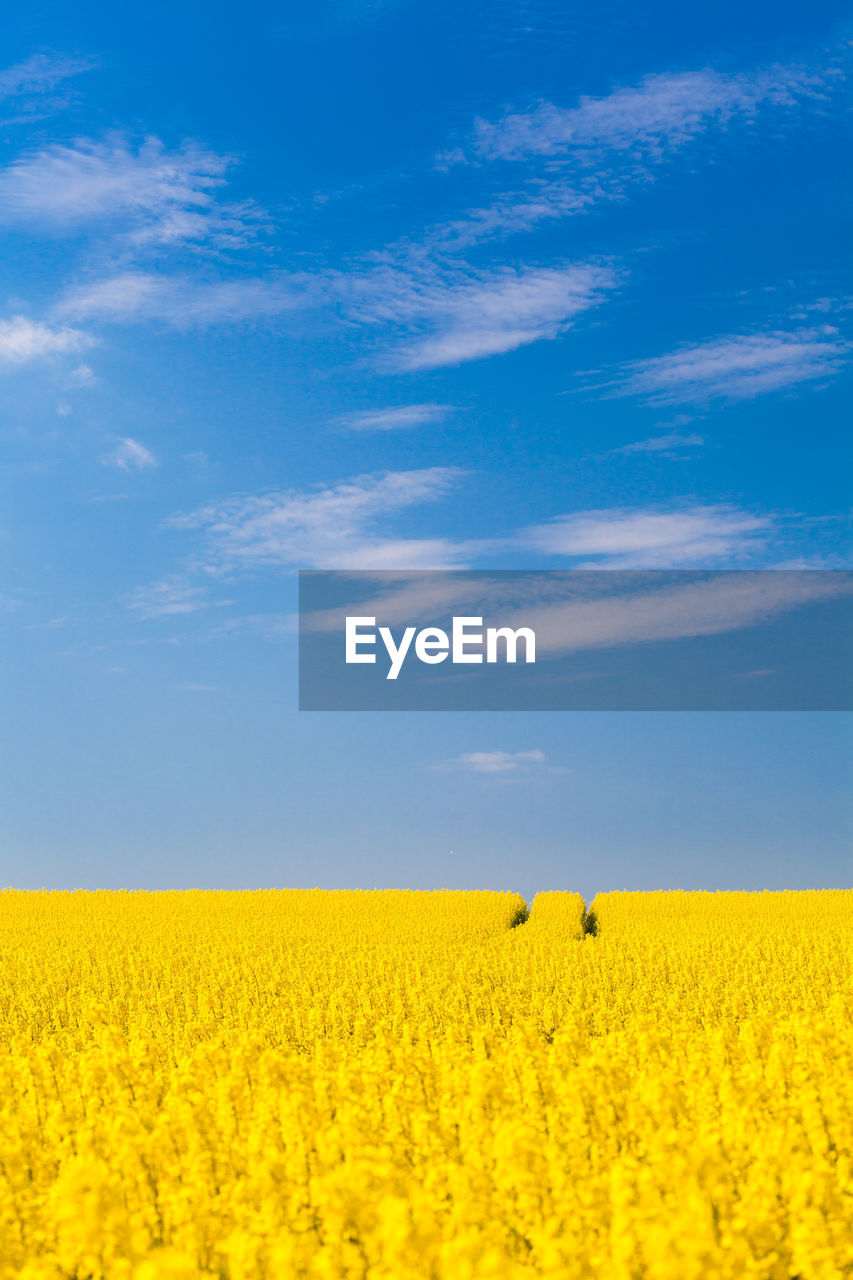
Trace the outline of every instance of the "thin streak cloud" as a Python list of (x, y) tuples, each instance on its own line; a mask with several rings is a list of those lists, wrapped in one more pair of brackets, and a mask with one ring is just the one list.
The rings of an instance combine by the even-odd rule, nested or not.
[(617, 395), (637, 396), (657, 404), (691, 404), (717, 400), (748, 400), (767, 393), (791, 389), (804, 384), (830, 380), (850, 359), (851, 345), (840, 337), (836, 328), (824, 326), (819, 328), (736, 335), (680, 347), (668, 354), (624, 365), (613, 380), (600, 385)]

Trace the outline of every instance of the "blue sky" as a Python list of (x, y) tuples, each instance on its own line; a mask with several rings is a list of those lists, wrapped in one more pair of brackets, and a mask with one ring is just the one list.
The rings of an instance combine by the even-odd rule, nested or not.
[(296, 711), (295, 572), (298, 568), (571, 567), (831, 568), (849, 564), (852, 290), (849, 270), (851, 30), (841, 5), (420, 4), (344, 2), (293, 6), (38, 4), (4, 17), (0, 82), (0, 385), (2, 432), (3, 877), (18, 886), (393, 885), (512, 888), (811, 887), (850, 883), (849, 725), (841, 715), (300, 714)]

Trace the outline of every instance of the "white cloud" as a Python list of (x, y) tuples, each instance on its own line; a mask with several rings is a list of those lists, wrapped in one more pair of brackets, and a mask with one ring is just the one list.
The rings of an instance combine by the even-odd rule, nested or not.
[(224, 623), (214, 628), (210, 634), (215, 636), (242, 633), (256, 635), (271, 640), (281, 640), (297, 635), (299, 628), (299, 615), (295, 613), (266, 613), (264, 614), (251, 614), (229, 619)]
[(173, 527), (202, 530), (205, 544), (200, 563), (210, 572), (269, 565), (333, 568), (442, 568), (460, 564), (462, 550), (445, 539), (400, 538), (387, 528), (391, 517), (414, 506), (444, 498), (460, 475), (452, 468), (436, 467), (422, 470), (364, 475), (327, 487), (306, 491), (275, 491), (257, 496), (238, 496), (169, 521)]
[(389, 357), (390, 366), (400, 370), (421, 370), (453, 365), (510, 351), (541, 339), (553, 339), (563, 332), (577, 315), (601, 303), (618, 282), (613, 269), (592, 262), (548, 267), (529, 266), (477, 272), (462, 268), (408, 270), (396, 267), (381, 268), (350, 281), (350, 311), (355, 319), (370, 325), (382, 322), (409, 326), (411, 334)]
[(190, 614), (209, 607), (202, 588), (193, 586), (181, 578), (172, 577), (155, 584), (137, 587), (123, 599), (128, 609), (144, 619)]
[(233, 161), (193, 142), (169, 152), (157, 138), (149, 138), (136, 150), (119, 136), (100, 142), (84, 138), (69, 146), (56, 144), (22, 157), (0, 171), (0, 221), (38, 224), (62, 231), (88, 225), (111, 223), (135, 244), (210, 243), (218, 247), (239, 247), (252, 242), (264, 215), (253, 203), (218, 203), (217, 194)]
[[(375, 607), (391, 622), (428, 619), (429, 609), (479, 600), (477, 583), (460, 575), (444, 579), (440, 574), (407, 579), (406, 570), (465, 568), (486, 555), (543, 553), (582, 569), (728, 568), (755, 562), (780, 535), (776, 518), (725, 505), (694, 505), (675, 508), (614, 508), (572, 513), (498, 537), (483, 539), (418, 538), (398, 532), (395, 518), (420, 505), (441, 500), (448, 495), (462, 474), (453, 469), (437, 467), (418, 471), (377, 473), (306, 491), (275, 491), (257, 495), (238, 495), (168, 521), (170, 527), (198, 532), (201, 539), (187, 561), (187, 572), (219, 575), (268, 567), (345, 569), (366, 575), (378, 571), (398, 571), (375, 581), (379, 602)], [(321, 630), (338, 624), (335, 609), (312, 618), (312, 625)]]
[[(493, 619), (510, 628), (529, 627), (535, 631), (537, 659), (629, 645), (725, 634), (762, 624), (789, 611), (852, 594), (850, 574), (756, 570), (733, 572), (658, 574), (614, 572), (611, 564), (600, 565), (608, 572), (506, 578), (500, 574), (427, 575), (425, 579), (405, 577), (380, 583), (373, 574), (353, 575), (353, 599), (329, 609), (303, 616), (300, 624), (318, 632), (341, 631), (347, 613), (374, 615), (385, 625), (412, 624), (420, 620), (433, 624), (456, 613), (464, 603), (465, 612)], [(460, 757), (460, 762), (483, 771), (508, 772), (516, 754), (492, 751)], [(379, 587), (373, 598), (358, 589)]]
[[(389, 625), (420, 623), (428, 626), (442, 613), (452, 614), (454, 610), (466, 613), (488, 604), (492, 591), (485, 579), (462, 574), (418, 573), (413, 577), (406, 571), (395, 573), (382, 572), (381, 577), (372, 569), (351, 575), (368, 590), (362, 603), (364, 614), (380, 614)], [(337, 630), (342, 624), (344, 615), (337, 606), (302, 614), (302, 624), (315, 631)], [(464, 548), (472, 559), (485, 545), (466, 543)], [(502, 579), (501, 585), (505, 593), (507, 585)], [(493, 550), (495, 544), (484, 544)]]
[(452, 410), (453, 406), (434, 403), (422, 403), (355, 412), (343, 416), (339, 422), (350, 430), (364, 432), (398, 430), (433, 424), (441, 420)]
[(0, 101), (48, 93), (65, 80), (93, 69), (97, 64), (94, 59), (55, 54), (37, 53), (19, 63), (0, 71)]
[(95, 385), (97, 380), (93, 370), (88, 364), (81, 362), (69, 374), (66, 380), (69, 386), (78, 387), (86, 387)]
[(676, 432), (669, 432), (631, 443), (616, 448), (610, 451), (613, 454), (661, 453), (665, 456), (674, 456), (683, 450), (702, 447), (706, 444), (704, 437), (695, 433), (687, 434)]
[(32, 321), (20, 314), (7, 320), (0, 320), (0, 362), (13, 365), (22, 364), (41, 357), (78, 351), (93, 345), (93, 338), (78, 330), (68, 327), (52, 327), (43, 323)]
[(766, 108), (775, 108), (774, 127), (778, 128), (778, 111), (824, 97), (832, 82), (832, 70), (817, 73), (802, 66), (775, 66), (743, 74), (726, 74), (709, 69), (649, 75), (634, 86), (618, 86), (602, 97), (582, 96), (575, 105), (566, 108), (542, 101), (527, 110), (509, 112), (496, 121), (476, 120), (468, 153), (458, 147), (439, 159), (439, 169), (473, 160), (478, 164), (523, 164), (521, 189), (499, 192), (492, 201), (430, 231), (426, 239), (437, 245), (470, 244), (491, 237), (529, 230), (540, 222), (579, 214), (604, 201), (620, 200), (654, 179), (658, 170), (692, 142), (714, 130), (753, 123)]
[(115, 449), (101, 459), (105, 465), (110, 465), (125, 471), (150, 469), (158, 466), (157, 460), (151, 451), (139, 442), (129, 437), (121, 439)]
[(816, 95), (825, 79), (799, 66), (777, 66), (749, 74), (731, 75), (705, 68), (691, 72), (648, 75), (635, 86), (619, 87), (603, 97), (582, 96), (575, 107), (563, 108), (544, 102), (525, 112), (509, 113), (496, 123), (476, 121), (473, 150), (478, 157), (491, 160), (520, 161), (535, 155), (551, 157), (570, 156), (582, 163), (597, 163), (606, 152), (631, 153), (656, 162), (715, 125), (726, 125), (736, 119), (753, 120), (762, 105), (792, 106), (804, 95)]
[(752, 514), (726, 505), (685, 507), (676, 510), (619, 508), (595, 510), (562, 516), (528, 529), (521, 534), (522, 542), (535, 550), (572, 559), (583, 558), (587, 563), (581, 567), (608, 568), (662, 568), (674, 566), (698, 568), (736, 560), (761, 549), (773, 526), (771, 518)]
[(793, 332), (772, 332), (725, 337), (690, 346), (683, 346), (668, 354), (624, 365), (616, 380), (604, 385), (613, 389), (613, 394), (641, 396), (653, 403), (699, 403), (716, 399), (733, 401), (746, 399), (833, 376), (849, 358), (850, 345), (839, 338), (834, 327), (824, 326), (817, 329), (804, 329)]
[(541, 222), (580, 214), (605, 199), (613, 199), (621, 194), (621, 185), (599, 173), (594, 180), (534, 178), (526, 189), (501, 193), (488, 204), (467, 210), (463, 215), (431, 228), (424, 237), (425, 242), (439, 250), (457, 250), (494, 237), (503, 237), (532, 230)]
[(563, 587), (564, 599), (533, 605), (505, 619), (504, 626), (528, 625), (536, 632), (537, 658), (631, 644), (724, 634), (761, 624), (791, 610), (850, 594), (852, 585), (846, 575), (762, 570), (717, 573), (686, 581), (680, 577), (664, 583), (641, 575), (639, 581), (620, 574), (598, 575), (591, 585), (566, 583)]
[[(55, 310), (58, 317), (97, 319), (128, 323), (151, 318), (179, 328), (242, 321), (325, 305), (339, 309), (349, 323), (380, 330), (387, 352), (382, 362), (400, 371), (437, 368), (505, 352), (541, 339), (555, 339), (582, 312), (600, 304), (617, 284), (616, 272), (608, 266), (589, 263), (474, 271), (457, 262), (439, 266), (407, 262), (340, 273), (300, 274), (271, 273), (262, 277), (212, 281), (133, 270), (75, 287), (62, 298)], [(347, 424), (357, 429), (386, 429), (415, 423), (404, 416), (416, 412), (437, 419), (449, 406), (419, 405), (352, 416)], [(407, 335), (395, 344), (387, 335), (396, 328)]]
[(70, 290), (61, 300), (57, 308), (57, 314), (84, 317), (107, 318), (115, 320), (131, 319), (150, 312), (159, 300), (170, 291), (174, 281), (143, 272), (130, 271), (122, 273)]
[[(589, 262), (474, 269), (456, 256), (428, 254), (419, 246), (402, 245), (353, 263), (350, 270), (286, 273), (279, 270), (242, 278), (125, 269), (71, 286), (54, 309), (57, 317), (127, 323), (156, 320), (180, 329), (276, 316), (299, 310), (324, 309), (368, 330), (379, 331), (385, 367), (401, 371), (439, 368), (499, 354), (563, 333), (580, 314), (600, 304), (618, 285), (617, 271), (605, 263)], [(151, 241), (231, 243), (248, 233), (242, 210), (231, 228), (215, 195), (228, 161), (194, 144), (168, 154), (155, 139), (135, 153), (122, 142), (48, 149), (0, 172), (0, 215), (64, 227), (112, 219), (138, 245)], [(445, 406), (409, 406), (351, 416), (347, 425), (354, 429), (383, 430), (415, 424), (415, 411), (436, 420)]]
[(490, 774), (514, 772), (545, 764), (547, 756), (541, 750), (533, 749), (527, 751), (515, 752), (497, 751), (465, 753), (454, 759), (451, 764), (471, 772)]
[(283, 275), (215, 281), (206, 281), (184, 276), (163, 276), (141, 271), (127, 271), (69, 290), (56, 307), (57, 316), (99, 319), (120, 323), (134, 323), (141, 320), (156, 320), (181, 329), (274, 316), (303, 307), (310, 301), (310, 278)]

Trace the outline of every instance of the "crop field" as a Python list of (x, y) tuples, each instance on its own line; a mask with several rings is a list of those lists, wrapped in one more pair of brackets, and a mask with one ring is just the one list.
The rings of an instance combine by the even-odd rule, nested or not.
[(539, 894), (529, 910), (517, 894), (484, 892), (8, 892), (0, 893), (0, 1280), (149, 1280), (318, 1278), (548, 1280), (721, 1280), (735, 1277), (816, 1280), (853, 1276), (853, 892), (604, 893), (589, 906), (571, 892)]

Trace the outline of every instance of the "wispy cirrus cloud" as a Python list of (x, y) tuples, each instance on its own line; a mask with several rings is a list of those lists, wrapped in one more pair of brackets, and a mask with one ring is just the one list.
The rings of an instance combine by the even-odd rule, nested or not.
[[(348, 323), (376, 335), (372, 358), (383, 368), (403, 372), (451, 366), (513, 350), (537, 341), (561, 336), (582, 313), (599, 305), (617, 288), (621, 278), (611, 265), (589, 263), (472, 269), (460, 262), (444, 262), (439, 266), (407, 263), (356, 264), (352, 272), (288, 273), (275, 272), (255, 277), (212, 280), (131, 270), (70, 288), (54, 308), (57, 317), (131, 323), (152, 319), (180, 329), (272, 317), (311, 310), (337, 313)], [(362, 429), (380, 430), (404, 425), (409, 408), (386, 412), (384, 429), (377, 414), (365, 414)]]
[(349, 282), (347, 289), (349, 310), (355, 320), (373, 325), (383, 322), (408, 328), (406, 339), (391, 345), (387, 364), (403, 372), (451, 366), (517, 349), (543, 339), (554, 339), (566, 330), (578, 315), (600, 304), (618, 285), (618, 274), (608, 265), (587, 262), (552, 266), (505, 267), (475, 272), (461, 265), (416, 271), (383, 266)]
[(544, 766), (547, 761), (546, 754), (538, 748), (524, 751), (512, 752), (498, 750), (464, 753), (449, 762), (450, 766), (464, 771), (483, 774), (494, 774), (519, 773)]
[[(501, 625), (513, 629), (527, 627), (535, 632), (537, 659), (633, 644), (719, 635), (766, 623), (791, 611), (853, 595), (853, 574), (812, 572), (813, 566), (798, 570), (691, 573), (610, 572), (610, 565), (607, 572), (512, 576), (483, 572), (443, 575), (353, 573), (346, 576), (353, 595), (334, 607), (301, 614), (301, 626), (314, 633), (341, 631), (346, 615), (374, 616), (384, 625), (438, 624), (448, 628), (451, 617), (464, 607), (467, 614), (500, 619)], [(544, 767), (544, 760), (526, 753), (478, 752), (458, 758), (454, 763), (485, 772), (504, 772), (525, 759)]]
[(0, 69), (0, 96), (5, 124), (28, 122), (40, 119), (66, 107), (69, 101), (68, 91), (62, 87), (69, 80), (95, 68), (98, 64), (96, 58), (75, 56), (52, 52), (38, 52), (14, 65)]
[(183, 329), (273, 317), (311, 305), (314, 282), (309, 278), (273, 273), (265, 276), (210, 280), (189, 276), (165, 275), (133, 270), (72, 287), (60, 298), (54, 311), (57, 316), (129, 324), (151, 320)]
[[(749, 704), (750, 694), (738, 693), (728, 682), (765, 678), (784, 653), (777, 673), (796, 686), (802, 671), (783, 630), (798, 621), (792, 615), (806, 609), (834, 605), (835, 626), (842, 627), (839, 610), (853, 598), (853, 573), (750, 571), (738, 572), (610, 572), (510, 575), (499, 573), (423, 574), (346, 573), (336, 584), (347, 592), (334, 606), (300, 614), (300, 628), (304, 633), (341, 634), (346, 616), (369, 616), (382, 626), (415, 626), (418, 621), (449, 632), (451, 618), (461, 611), (513, 630), (528, 628), (536, 635), (536, 663), (634, 646), (636, 651), (612, 665), (595, 663), (533, 668), (532, 703), (542, 709), (574, 705), (616, 709), (655, 705), (674, 709), (692, 704), (673, 690), (692, 668), (695, 704), (732, 709)], [(540, 754), (491, 750), (470, 752), (435, 767), (443, 772), (453, 768), (508, 777), (529, 768), (541, 774), (556, 772)], [(729, 636), (776, 623), (783, 629), (763, 638), (742, 636), (720, 669), (713, 656), (722, 652), (714, 645), (697, 651), (674, 647), (675, 642)], [(453, 707), (455, 689), (466, 676), (442, 674), (421, 708)], [(641, 672), (636, 703), (624, 687), (611, 699), (604, 692), (608, 675), (621, 682)], [(719, 701), (705, 697), (720, 678), (726, 691)], [(663, 643), (672, 646), (655, 656), (646, 646)], [(646, 701), (646, 695), (656, 683), (660, 701)], [(484, 685), (482, 706), (496, 706)], [(792, 706), (798, 705), (799, 695), (792, 690)], [(466, 594), (459, 602), (460, 585)]]
[(803, 572), (748, 571), (740, 573), (720, 573), (701, 578), (663, 582), (643, 577), (635, 584), (620, 582), (622, 575), (615, 574), (612, 588), (599, 580), (591, 597), (577, 596), (540, 604), (509, 617), (505, 625), (518, 627), (522, 616), (537, 635), (537, 654), (545, 656), (630, 644), (722, 634), (761, 624), (794, 609), (851, 594), (852, 583), (844, 575)]
[(34, 224), (58, 232), (109, 226), (131, 246), (190, 244), (239, 249), (253, 242), (266, 217), (253, 202), (227, 203), (218, 198), (233, 160), (192, 141), (170, 151), (156, 137), (149, 138), (136, 148), (119, 135), (104, 140), (82, 139), (69, 146), (56, 144), (18, 158), (0, 172), (0, 222)]
[[(447, 602), (448, 591), (457, 590), (460, 602), (468, 598), (471, 589), (465, 578), (418, 580), (411, 598), (404, 575), (407, 570), (465, 568), (492, 557), (546, 554), (573, 568), (702, 568), (754, 563), (779, 532), (774, 518), (723, 505), (633, 509), (616, 508), (570, 513), (544, 523), (482, 540), (415, 537), (400, 531), (399, 521), (417, 507), (445, 499), (463, 477), (455, 469), (438, 467), (406, 472), (380, 472), (305, 491), (275, 491), (254, 495), (236, 495), (194, 511), (170, 518), (168, 526), (201, 535), (183, 568), (182, 584), (200, 573), (206, 577), (258, 572), (270, 568), (321, 568), (370, 572), (396, 570), (403, 576), (393, 586), (402, 612), (423, 604), (434, 589), (437, 602)], [(188, 602), (199, 608), (193, 595)]]
[(685, 433), (674, 431), (664, 433), (614, 448), (608, 452), (617, 455), (659, 454), (665, 457), (674, 457), (682, 455), (685, 450), (703, 447), (706, 442), (704, 437), (696, 433)]
[(154, 584), (136, 587), (124, 597), (125, 606), (139, 618), (148, 619), (188, 615), (209, 607), (204, 588), (194, 585), (180, 575), (175, 575)]
[(273, 491), (258, 495), (232, 497), (169, 521), (171, 527), (201, 531), (203, 544), (197, 558), (198, 566), (211, 574), (269, 566), (341, 568), (442, 568), (460, 564), (464, 549), (444, 538), (412, 538), (398, 535), (392, 527), (393, 517), (414, 507), (444, 499), (461, 476), (454, 468), (435, 467), (420, 470), (375, 473), (307, 491)]
[(566, 514), (523, 531), (519, 539), (531, 549), (583, 563), (574, 567), (603, 568), (623, 568), (708, 567), (737, 563), (760, 552), (775, 528), (772, 517), (755, 514), (727, 505), (693, 505), (675, 509), (647, 508), (612, 508)]
[(835, 375), (850, 358), (851, 344), (843, 340), (833, 326), (815, 328), (747, 334), (715, 338), (699, 344), (685, 345), (668, 354), (623, 365), (614, 379), (599, 385), (617, 395), (639, 396), (653, 403), (699, 403), (717, 400), (737, 401), (828, 379)]
[(0, 101), (19, 96), (48, 92), (64, 81), (93, 69), (97, 64), (97, 59), (42, 52), (32, 55), (23, 61), (0, 70)]
[[(661, 594), (641, 605), (640, 631), (633, 605), (626, 615), (619, 599), (589, 613), (585, 598), (604, 584), (618, 596), (629, 580), (618, 573), (571, 575), (570, 599), (560, 600), (559, 584), (548, 575), (535, 581), (488, 571), (444, 575), (439, 572), (412, 574), (412, 570), (468, 569), (495, 560), (553, 558), (554, 567), (590, 570), (699, 570), (781, 568), (792, 537), (801, 534), (810, 522), (721, 504), (691, 504), (637, 508), (615, 507), (565, 513), (545, 522), (482, 539), (412, 536), (410, 518), (418, 507), (446, 499), (463, 477), (454, 469), (437, 467), (407, 472), (379, 472), (305, 490), (281, 490), (235, 495), (167, 520), (167, 526), (195, 536), (180, 570), (156, 584), (137, 588), (124, 601), (138, 617), (153, 618), (194, 613), (218, 603), (207, 598), (210, 580), (251, 576), (273, 569), (319, 568), (347, 570), (359, 595), (359, 579), (369, 590), (360, 612), (381, 614), (387, 623), (429, 622), (442, 612), (499, 612), (503, 625), (532, 625), (530, 609), (545, 609), (535, 623), (538, 648), (541, 623), (543, 648), (575, 635), (580, 648), (634, 639), (681, 635), (714, 633), (713, 607), (726, 605), (727, 597), (679, 596), (676, 609), (664, 582)], [(733, 589), (741, 620), (812, 596), (809, 582), (784, 585), (780, 576), (778, 592), (762, 586), (750, 604), (750, 587)], [(219, 625), (216, 635), (249, 628), (277, 639), (294, 631), (290, 615), (252, 615)], [(321, 632), (340, 625), (341, 607), (311, 614), (311, 627)], [(689, 631), (694, 602), (704, 608), (699, 631)], [(752, 572), (733, 577), (761, 581), (769, 575)], [(662, 609), (663, 631), (654, 615)]]
[(541, 100), (525, 110), (509, 111), (497, 119), (476, 119), (469, 142), (438, 158), (440, 168), (464, 164), (501, 165), (501, 173), (524, 166), (521, 187), (500, 190), (490, 201), (432, 229), (429, 237), (434, 243), (463, 244), (529, 230), (542, 221), (577, 215), (604, 201), (621, 200), (654, 180), (686, 147), (704, 137), (756, 124), (763, 114), (778, 128), (780, 112), (794, 118), (797, 109), (824, 101), (843, 80), (834, 68), (815, 68), (800, 64), (778, 65), (738, 74), (720, 72), (710, 68), (648, 75), (634, 85), (618, 86), (603, 96), (581, 96), (575, 105), (563, 107)]
[(736, 120), (753, 120), (762, 106), (793, 106), (804, 98), (818, 97), (827, 87), (827, 74), (804, 66), (779, 64), (743, 74), (727, 74), (707, 68), (684, 72), (646, 75), (637, 85), (618, 87), (602, 97), (582, 96), (574, 107), (562, 108), (543, 101), (527, 111), (511, 112), (496, 121), (477, 120), (471, 149), (476, 157), (489, 160), (522, 161), (536, 155), (552, 158), (570, 156), (580, 161), (599, 160), (605, 152), (627, 153), (656, 162), (714, 126), (725, 126)]
[(453, 406), (439, 403), (420, 403), (353, 412), (338, 419), (339, 424), (352, 431), (361, 432), (376, 432), (393, 431), (427, 425), (433, 425), (442, 420), (452, 411)]
[[(54, 314), (117, 323), (156, 321), (179, 328), (267, 319), (311, 308), (359, 325), (378, 340), (371, 346), (381, 367), (402, 372), (454, 366), (560, 336), (582, 313), (603, 303), (619, 285), (619, 272), (603, 261), (473, 267), (461, 253), (464, 245), (495, 234), (532, 229), (541, 219), (580, 212), (602, 199), (623, 198), (632, 183), (647, 183), (657, 168), (705, 133), (755, 121), (762, 112), (788, 110), (830, 95), (837, 76), (802, 65), (777, 66), (733, 75), (709, 69), (652, 75), (599, 97), (583, 97), (567, 108), (544, 103), (476, 123), (468, 145), (454, 158), (500, 174), (524, 164), (524, 189), (499, 193), (492, 202), (389, 248), (354, 260), (343, 268), (291, 273), (272, 270), (239, 277), (212, 269), (196, 274), (121, 269), (66, 289)], [(0, 171), (0, 221), (56, 231), (108, 230), (125, 266), (150, 248), (189, 247), (223, 250), (253, 246), (267, 221), (253, 201), (229, 202), (222, 197), (234, 160), (194, 141), (170, 149), (155, 137), (138, 144), (116, 134), (33, 150)]]
[(132, 438), (128, 437), (120, 440), (114, 449), (102, 458), (102, 462), (106, 465), (112, 466), (124, 471), (153, 469), (159, 465), (155, 456), (148, 448)]
[[(389, 371), (414, 372), (463, 364), (561, 336), (583, 314), (611, 297), (623, 278), (611, 263), (591, 262), (472, 267), (458, 252), (465, 239), (456, 223), (446, 223), (425, 237), (438, 253), (404, 243), (352, 262), (344, 269), (294, 273), (276, 271), (239, 277), (124, 270), (71, 287), (60, 299), (55, 316), (127, 323), (154, 320), (180, 329), (277, 317), (309, 309), (334, 315), (376, 337), (371, 346), (375, 362)], [(482, 163), (540, 165), (520, 201), (511, 192), (485, 208), (468, 211), (461, 223), (484, 232), (529, 229), (542, 217), (579, 211), (600, 198), (625, 195), (625, 182), (647, 181), (651, 170), (708, 130), (755, 120), (763, 108), (791, 108), (829, 92), (834, 76), (799, 66), (779, 66), (735, 76), (711, 70), (658, 75), (563, 109), (547, 103), (476, 125), (467, 158)], [(170, 150), (154, 138), (135, 148), (120, 136), (41, 149), (0, 170), (0, 218), (33, 221), (60, 230), (107, 224), (133, 252), (152, 244), (239, 247), (252, 243), (264, 216), (252, 202), (224, 203), (220, 196), (232, 161), (195, 142)], [(610, 388), (616, 394), (634, 394), (664, 401), (739, 398), (816, 378), (837, 368), (845, 345), (805, 330), (796, 335), (772, 334), (721, 339), (622, 368)], [(398, 415), (352, 417), (351, 429), (380, 430), (414, 423), (401, 406)]]
[(16, 315), (7, 320), (0, 320), (0, 364), (11, 365), (21, 365), (38, 358), (81, 351), (93, 345), (94, 339), (80, 330), (66, 326), (55, 326), (32, 320), (22, 315)]
[[(481, 539), (414, 537), (400, 530), (400, 520), (418, 507), (445, 499), (459, 483), (463, 474), (454, 468), (433, 467), (416, 471), (372, 473), (314, 489), (273, 491), (252, 495), (237, 495), (170, 519), (167, 526), (200, 534), (183, 573), (211, 575), (250, 573), (270, 568), (323, 568), (364, 571), (467, 568), (487, 560), (548, 555), (567, 568), (582, 569), (730, 568), (766, 562), (771, 547), (777, 560), (785, 532), (779, 518), (721, 503), (635, 508), (615, 507), (565, 513), (547, 521)], [(446, 601), (450, 580), (435, 578), (437, 600)], [(413, 604), (402, 581), (397, 588), (403, 611)], [(416, 588), (417, 603), (432, 588), (421, 579)], [(458, 587), (461, 601), (470, 589), (462, 578)]]

